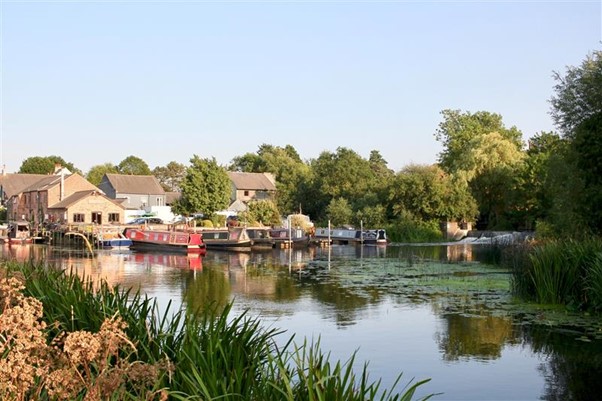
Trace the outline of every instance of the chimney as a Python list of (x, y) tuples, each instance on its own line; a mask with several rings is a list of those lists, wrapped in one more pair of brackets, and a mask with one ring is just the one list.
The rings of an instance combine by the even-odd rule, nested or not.
[(55, 163), (54, 168), (54, 172), (52, 173), (56, 174), (60, 171), (62, 167), (60, 163)]

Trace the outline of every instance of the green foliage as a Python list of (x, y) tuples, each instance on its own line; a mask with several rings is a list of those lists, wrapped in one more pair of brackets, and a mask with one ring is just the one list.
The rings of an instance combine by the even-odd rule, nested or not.
[(117, 167), (111, 163), (107, 163), (100, 165), (96, 165), (90, 168), (90, 169), (86, 175), (87, 180), (94, 185), (98, 186), (101, 182), (105, 174), (117, 173), (119, 172)]
[(229, 205), (230, 193), (230, 180), (225, 169), (217, 164), (215, 158), (207, 159), (202, 159), (195, 155), (190, 161), (191, 165), (188, 169), (185, 177), (181, 183), (182, 196), (172, 208), (174, 213), (188, 215), (195, 213), (202, 213), (207, 216), (211, 216), (217, 211), (225, 209)]
[(443, 236), (438, 221), (424, 221), (415, 217), (411, 213), (404, 211), (397, 216), (396, 220), (387, 225), (386, 228), (388, 238), (393, 242), (411, 243), (434, 242), (443, 241)]
[(352, 221), (358, 228), (361, 222), (365, 228), (374, 228), (383, 227), (386, 222), (386, 211), (384, 206), (380, 205), (374, 206), (365, 206), (361, 209), (357, 211), (353, 220)]
[(330, 222), (333, 227), (339, 227), (351, 223), (353, 212), (348, 202), (345, 198), (335, 198), (330, 201), (326, 211), (326, 214)]
[(552, 106), (551, 114), (555, 123), (567, 137), (572, 137), (578, 126), (594, 116), (602, 113), (602, 51), (595, 51), (588, 55), (579, 67), (568, 66), (565, 75), (555, 72), (554, 77), (557, 83), (554, 87), (556, 94), (550, 101)]
[(472, 142), (479, 137), (496, 132), (503, 139), (508, 141), (520, 150), (522, 143), (522, 134), (516, 127), (506, 128), (503, 123), (501, 115), (484, 111), (479, 111), (475, 113), (447, 109), (442, 111), (443, 121), (440, 123), (435, 135), (436, 140), (442, 143), (443, 150), (439, 155), (439, 164), (447, 173), (454, 173), (461, 170), (467, 170), (464, 166), (466, 155), (471, 153), (471, 149), (475, 146)]
[(200, 225), (201, 227), (210, 228), (214, 228), (215, 226), (212, 220), (204, 219), (202, 221), (201, 219)]
[(26, 174), (52, 174), (54, 171), (57, 164), (68, 169), (73, 173), (81, 174), (81, 171), (78, 169), (71, 163), (66, 162), (61, 156), (52, 156), (42, 157), (38, 156), (30, 157), (24, 160), (20, 166), (19, 173)]
[(6, 207), (2, 206), (0, 206), (0, 222), (7, 222), (7, 211)]
[(171, 160), (165, 167), (159, 166), (155, 167), (152, 171), (152, 173), (157, 179), (160, 183), (165, 191), (172, 192), (176, 192), (180, 191), (180, 185), (186, 174), (186, 166)]
[(281, 217), (277, 206), (272, 200), (254, 200), (247, 203), (248, 211), (239, 214), (240, 220), (250, 226), (252, 226), (261, 224), (271, 226), (276, 226), (280, 225)]
[(544, 304), (560, 304), (584, 310), (602, 310), (602, 240), (596, 238), (578, 241), (572, 240), (558, 240), (548, 241), (535, 245), (515, 249), (516, 254), (512, 262), (513, 272), (512, 289), (515, 294)]
[(455, 181), (438, 166), (412, 165), (406, 167), (396, 175), (389, 196), (395, 217), (406, 213), (424, 221), (436, 220), (441, 221), (453, 220), (458, 221), (471, 221), (475, 218), (477, 213), (475, 201), (469, 192), (466, 183), (462, 181)]
[(151, 171), (148, 165), (145, 161), (140, 158), (136, 156), (130, 155), (123, 160), (118, 164), (117, 168), (120, 174), (131, 175), (151, 175)]

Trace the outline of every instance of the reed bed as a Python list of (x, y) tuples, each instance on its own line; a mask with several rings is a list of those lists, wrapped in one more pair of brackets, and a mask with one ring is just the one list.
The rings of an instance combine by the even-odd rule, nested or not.
[(527, 245), (511, 249), (511, 265), (513, 269), (512, 287), (515, 294), (545, 304), (561, 304), (577, 309), (598, 311), (602, 310), (602, 240), (596, 238), (581, 241), (569, 240), (563, 240), (549, 241), (533, 245)]
[(11, 401), (33, 400), (37, 401), (66, 400), (96, 401), (105, 400), (312, 400), (384, 400), (407, 401), (414, 399), (428, 400), (432, 395), (416, 398), (416, 390), (429, 380), (410, 382), (400, 391), (395, 390), (402, 376), (389, 391), (380, 389), (380, 381), (369, 381), (366, 364), (357, 374), (353, 356), (346, 362), (331, 362), (329, 356), (320, 351), (319, 342), (295, 346), (291, 336), (285, 347), (277, 347), (275, 337), (284, 333), (273, 329), (264, 329), (258, 320), (243, 314), (232, 318), (230, 304), (221, 310), (211, 307), (198, 311), (174, 310), (170, 307), (161, 314), (155, 301), (137, 292), (106, 285), (95, 286), (92, 282), (56, 269), (33, 264), (9, 263), (0, 267), (0, 399)]

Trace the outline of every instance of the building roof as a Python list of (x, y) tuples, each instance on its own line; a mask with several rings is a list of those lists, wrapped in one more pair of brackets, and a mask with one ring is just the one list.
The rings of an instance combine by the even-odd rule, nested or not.
[(234, 186), (237, 190), (256, 190), (275, 191), (276, 189), (272, 174), (266, 173), (255, 173), (233, 172), (228, 172), (228, 175)]
[(243, 212), (248, 210), (247, 206), (243, 201), (239, 200), (235, 200), (227, 209), (227, 211), (232, 212)]
[(49, 209), (66, 209), (89, 196), (98, 196), (103, 198), (121, 208), (125, 207), (118, 202), (113, 201), (115, 200), (109, 198), (103, 194), (99, 191), (93, 190), (82, 191), (76, 192), (71, 195), (67, 197), (63, 200), (55, 204), (50, 206)]
[(45, 178), (49, 177), (48, 175), (36, 174), (14, 174), (10, 173), (8, 174), (0, 175), (0, 186), (2, 186), (2, 190), (6, 198), (9, 198), (13, 196), (23, 192), (27, 188), (31, 186), (37, 182)]
[(165, 192), (156, 177), (149, 175), (132, 175), (110, 174), (106, 174), (106, 178), (117, 193), (138, 194), (152, 194), (154, 195), (159, 194), (163, 195)]
[(182, 195), (182, 193), (180, 192), (165, 192), (166, 198), (165, 203), (167, 204), (165, 205), (170, 205), (174, 203), (175, 201), (180, 199)]

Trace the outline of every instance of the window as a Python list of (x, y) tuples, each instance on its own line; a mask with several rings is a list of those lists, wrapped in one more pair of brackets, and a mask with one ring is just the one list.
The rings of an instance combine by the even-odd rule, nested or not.
[(244, 196), (249, 196), (249, 191), (247, 190), (244, 191)]
[(81, 213), (74, 213), (73, 216), (73, 222), (84, 222), (85, 220), (85, 215)]
[(118, 223), (120, 219), (120, 214), (118, 213), (109, 213), (108, 218), (109, 223)]
[(156, 205), (159, 206), (163, 206), (163, 198), (161, 197), (157, 197), (156, 200)]

